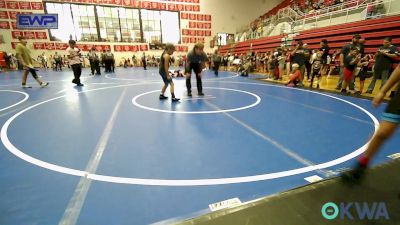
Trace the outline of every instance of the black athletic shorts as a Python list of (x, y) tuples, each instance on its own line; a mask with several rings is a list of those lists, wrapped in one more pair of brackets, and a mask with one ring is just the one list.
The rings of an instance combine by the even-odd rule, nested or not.
[(383, 115), (382, 120), (398, 124), (400, 124), (400, 85), (395, 94), (391, 99)]

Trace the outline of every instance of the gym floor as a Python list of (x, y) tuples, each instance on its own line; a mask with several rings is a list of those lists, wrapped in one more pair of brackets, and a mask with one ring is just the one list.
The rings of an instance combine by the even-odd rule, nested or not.
[[(176, 96), (181, 98), (181, 102), (173, 103), (169, 100), (160, 101), (158, 97), (162, 84), (157, 68), (146, 70), (139, 68), (117, 68), (116, 73), (99, 76), (89, 76), (89, 69), (83, 69), (83, 87), (74, 87), (72, 83), (72, 72), (38, 71), (43, 80), (51, 82), (48, 87), (40, 88), (29, 75), (31, 89), (20, 88), (20, 72), (2, 73), (0, 77), (0, 115), (2, 144), (0, 151), (0, 224), (10, 225), (33, 224), (94, 224), (98, 225), (121, 224), (149, 224), (163, 221), (167, 223), (207, 212), (209, 204), (236, 197), (244, 202), (304, 185), (309, 183), (305, 178), (317, 176), (323, 179), (338, 175), (342, 170), (353, 165), (353, 158), (362, 153), (369, 139), (377, 128), (380, 116), (386, 104), (376, 109), (371, 106), (371, 100), (314, 91), (308, 89), (288, 88), (282, 85), (262, 82), (254, 75), (244, 78), (230, 72), (221, 72), (217, 78), (211, 71), (205, 71), (203, 77), (204, 97), (197, 96), (196, 81), (192, 75), (193, 98), (186, 97), (185, 78), (175, 78)], [(378, 164), (388, 161), (388, 156), (398, 152), (400, 137), (396, 134), (384, 147), (373, 163)]]

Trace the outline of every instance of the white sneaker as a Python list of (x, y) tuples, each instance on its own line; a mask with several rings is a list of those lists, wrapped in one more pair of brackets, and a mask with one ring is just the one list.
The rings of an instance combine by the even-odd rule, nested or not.
[(42, 88), (48, 86), (50, 84), (47, 82), (42, 82), (40, 85)]
[(26, 84), (21, 86), (23, 87), (21, 88), (31, 88), (33, 87)]

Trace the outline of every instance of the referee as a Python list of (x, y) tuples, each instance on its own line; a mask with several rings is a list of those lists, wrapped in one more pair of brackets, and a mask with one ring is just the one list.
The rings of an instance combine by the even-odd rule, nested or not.
[(192, 96), (191, 87), (191, 79), (192, 69), (196, 75), (197, 88), (199, 97), (200, 96), (204, 96), (202, 85), (201, 73), (204, 68), (205, 68), (205, 64), (208, 60), (207, 56), (204, 52), (204, 44), (200, 43), (196, 43), (194, 47), (187, 55), (187, 60), (185, 70), (186, 79), (187, 93), (190, 98)]

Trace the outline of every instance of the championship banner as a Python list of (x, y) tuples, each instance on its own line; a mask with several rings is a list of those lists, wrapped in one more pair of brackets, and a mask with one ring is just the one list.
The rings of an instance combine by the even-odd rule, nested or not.
[(46, 43), (44, 43), (45, 47), (45, 49), (50, 50), (55, 50), (55, 44), (50, 42)]
[(167, 4), (165, 3), (159, 3), (159, 9), (162, 10), (167, 10)]
[(0, 29), (10, 29), (10, 23), (7, 21), (0, 21)]
[(66, 50), (69, 46), (67, 43), (55, 43), (56, 50)]
[(44, 43), (33, 43), (33, 45), (34, 49), (39, 50), (44, 50), (45, 48), (45, 47)]
[(19, 2), (19, 8), (23, 10), (31, 10), (31, 7), (30, 2)]
[(192, 20), (196, 20), (196, 14), (189, 14), (189, 19)]
[(198, 5), (193, 5), (193, 10), (191, 11), (200, 12), (200, 6)]
[(167, 3), (167, 10), (170, 11), (176, 11), (176, 4), (171, 3)]
[(0, 8), (5, 9), (6, 9), (6, 2), (4, 1), (0, 1)]
[(31, 6), (32, 10), (43, 10), (43, 6), (42, 2), (31, 2)]
[(197, 28), (202, 29), (204, 28), (204, 23), (201, 22), (197, 22)]
[(187, 13), (182, 12), (181, 15), (181, 19), (187, 20), (189, 18), (189, 14)]
[(36, 39), (47, 39), (47, 32), (35, 32)]
[(196, 22), (190, 21), (189, 22), (189, 28), (196, 28)]
[(140, 51), (148, 51), (148, 45), (140, 45)]
[(19, 9), (19, 6), (17, 1), (7, 1), (6, 5), (7, 3), (7, 8), (10, 9)]
[(24, 36), (23, 31), (11, 31), (12, 38), (14, 39), (18, 39), (18, 37)]
[(197, 30), (196, 33), (197, 36), (204, 36), (204, 31), (202, 30)]
[(24, 33), (24, 37), (28, 39), (36, 39), (35, 32), (33, 31), (25, 31)]
[(9, 19), (9, 17), (7, 11), (0, 11), (0, 19)]
[(135, 45), (134, 46), (130, 46), (130, 50), (131, 52), (135, 52), (139, 51), (139, 47)]
[(211, 33), (212, 35), (211, 30), (206, 30), (205, 32), (205, 36), (212, 36)]
[(196, 30), (189, 30), (190, 37), (191, 36), (196, 36)]
[(206, 15), (199, 14), (196, 15), (197, 20), (203, 21), (204, 19), (205, 21), (205, 17), (204, 16)]
[(185, 11), (193, 11), (193, 6), (191, 5), (185, 5)]
[(185, 9), (185, 5), (181, 4), (177, 4), (176, 7), (177, 10), (180, 11), (184, 11)]
[(205, 21), (211, 21), (211, 15), (204, 15), (205, 17)]

